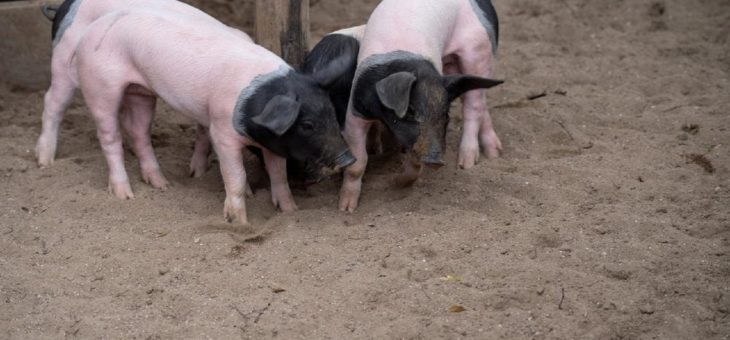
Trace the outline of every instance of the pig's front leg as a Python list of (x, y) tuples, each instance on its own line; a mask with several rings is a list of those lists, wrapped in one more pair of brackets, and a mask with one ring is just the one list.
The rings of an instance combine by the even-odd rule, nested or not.
[[(202, 177), (207, 170), (209, 165), (208, 160), (212, 148), (209, 133), (209, 129), (201, 124), (197, 124), (196, 129), (196, 139), (194, 147), (193, 155), (190, 162), (189, 176), (195, 178)], [(249, 198), (253, 198), (253, 192), (247, 181), (245, 184), (245, 197)]]
[(224, 129), (216, 128), (216, 125), (211, 124), (210, 131), (210, 135), (218, 158), (226, 193), (226, 197), (224, 205), (224, 216), (228, 222), (236, 221), (244, 225), (248, 224), (245, 202), (246, 178), (246, 174), (243, 164), (243, 158), (242, 154), (243, 144), (235, 134), (232, 128)]
[(368, 132), (373, 122), (355, 116), (349, 111), (346, 117), (345, 128), (343, 133), (345, 140), (349, 146), (352, 153), (357, 161), (345, 169), (340, 193), (339, 210), (352, 212), (357, 208), (362, 185), (362, 180), (367, 164), (368, 159), (367, 148), (367, 138)]
[[(488, 158), (494, 158), (498, 157), (502, 148), (501, 142), (495, 132), (493, 126), (491, 116), (488, 110), (486, 99), (486, 90), (482, 89), (477, 89), (465, 93), (462, 97), (464, 122), (462, 136), (458, 158), (458, 164), (460, 168), (467, 169), (471, 168), (478, 162), (480, 153), (480, 145), (484, 155)], [(461, 71), (467, 74), (489, 78), (491, 73), (490, 69), (491, 57), (486, 60), (477, 58), (461, 58), (461, 63), (460, 67)], [(469, 55), (475, 56), (476, 52)]]
[(200, 124), (197, 124), (196, 131), (196, 138), (193, 155), (191, 159), (190, 166), (189, 175), (196, 178), (201, 177), (207, 171), (208, 165), (208, 159), (211, 149), (210, 139), (208, 133), (208, 128)]
[(287, 179), (287, 174), (286, 159), (272, 153), (266, 149), (262, 149), (266, 169), (270, 177), (271, 187), (272, 203), (283, 212), (292, 212), (298, 209), (294, 201)]
[(151, 137), (150, 133), (156, 102), (156, 98), (151, 96), (127, 93), (124, 97), (121, 115), (121, 119), (122, 125), (131, 139), (132, 148), (139, 161), (143, 180), (155, 188), (162, 189), (167, 189), (169, 183), (163, 175), (153, 149), (151, 142)]

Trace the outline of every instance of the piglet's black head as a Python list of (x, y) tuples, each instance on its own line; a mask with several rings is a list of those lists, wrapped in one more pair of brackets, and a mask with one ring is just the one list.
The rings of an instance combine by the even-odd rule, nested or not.
[(290, 69), (284, 69), (275, 74), (261, 77), (244, 90), (234, 113), (234, 126), (239, 133), (247, 136), (277, 155), (303, 162), (310, 162), (331, 167), (345, 167), (355, 161), (341, 135), (328, 94), (320, 85), (319, 81), (311, 77), (300, 74)]
[(401, 59), (394, 59), (366, 67), (355, 81), (352, 101), (355, 110), (365, 118), (380, 120), (392, 131), (396, 138), (404, 147), (411, 148), (423, 155), (422, 160), (427, 163), (439, 163), (444, 149), (446, 128), (448, 124), (449, 103), (468, 91), (480, 88), (488, 88), (503, 83), (501, 81), (466, 75), (454, 75), (442, 76), (427, 59), (410, 57)]

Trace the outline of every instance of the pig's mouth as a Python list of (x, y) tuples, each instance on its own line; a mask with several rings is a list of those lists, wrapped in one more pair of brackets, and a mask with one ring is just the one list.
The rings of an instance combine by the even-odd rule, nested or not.
[(329, 177), (338, 173), (343, 169), (355, 163), (356, 159), (349, 150), (345, 150), (336, 156), (328, 161), (317, 160), (319, 161), (310, 162), (307, 170), (308, 174), (305, 180), (305, 185), (310, 185), (318, 183)]

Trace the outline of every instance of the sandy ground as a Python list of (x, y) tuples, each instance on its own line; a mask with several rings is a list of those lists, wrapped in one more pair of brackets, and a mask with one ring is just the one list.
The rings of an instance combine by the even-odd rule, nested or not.
[[(57, 162), (48, 169), (37, 169), (32, 151), (39, 132), (43, 93), (3, 87), (0, 95), (0, 338), (260, 338), (587, 339), (728, 339), (730, 335), (730, 241), (730, 2), (723, 0), (617, 0), (495, 0), (503, 26), (496, 76), (509, 81), (490, 93), (491, 112), (506, 151), (501, 159), (482, 162), (469, 172), (455, 169), (461, 110), (455, 107), (449, 133), (448, 167), (426, 173), (412, 189), (395, 189), (391, 183), (400, 166), (396, 157), (375, 156), (367, 175), (361, 208), (353, 215), (336, 211), (338, 179), (294, 191), (301, 210), (290, 214), (276, 213), (270, 202), (265, 178), (256, 161), (246, 164), (257, 192), (248, 202), (251, 227), (242, 228), (222, 223), (223, 187), (216, 162), (201, 180), (186, 177), (195, 132), (190, 122), (161, 105), (154, 129), (154, 141), (164, 172), (175, 185), (163, 193), (142, 183), (134, 156), (126, 155), (136, 199), (120, 202), (106, 192), (107, 169), (95, 136), (95, 129), (80, 98), (68, 111), (62, 127)], [(313, 38), (335, 29), (364, 22), (376, 1), (313, 0)], [(250, 10), (225, 1), (205, 2), (214, 15), (250, 25)], [(544, 92), (544, 98), (525, 99)]]

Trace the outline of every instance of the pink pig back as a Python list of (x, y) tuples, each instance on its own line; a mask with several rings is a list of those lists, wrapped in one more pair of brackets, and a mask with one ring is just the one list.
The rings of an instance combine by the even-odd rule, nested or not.
[(462, 51), (476, 44), (492, 48), (489, 39), (469, 0), (383, 0), (373, 12), (367, 24), (361, 46), (358, 63), (373, 54), (381, 54), (398, 50), (403, 50), (422, 55), (433, 61), (438, 69), (442, 67), (442, 57)]
[(113, 12), (92, 23), (77, 48), (77, 62), (71, 64), (78, 68), (71, 73), (79, 75), (78, 81), (85, 81), (80, 70), (84, 68), (107, 73), (106, 77), (116, 83), (136, 84), (158, 95), (175, 109), (189, 116), (205, 126), (209, 125), (211, 119), (230, 119), (239, 93), (255, 76), (274, 71), (286, 64), (275, 54), (251, 42), (250, 38), (242, 32), (231, 29), (216, 21), (207, 22), (203, 20), (191, 23), (189, 15), (145, 8)]

